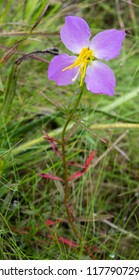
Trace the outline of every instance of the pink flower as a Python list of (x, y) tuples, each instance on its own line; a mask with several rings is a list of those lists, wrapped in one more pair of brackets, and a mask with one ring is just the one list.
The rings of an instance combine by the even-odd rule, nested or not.
[(61, 54), (53, 58), (49, 65), (48, 72), (48, 78), (55, 81), (58, 86), (67, 85), (73, 83), (76, 79), (80, 77), (80, 87), (85, 82), (88, 90), (96, 94), (101, 93), (109, 95), (113, 95), (116, 84), (116, 80), (113, 72), (109, 66), (99, 60), (105, 60), (107, 61), (119, 55), (122, 43), (126, 35), (125, 31), (121, 31), (114, 29), (104, 31), (97, 34), (93, 39), (89, 40), (91, 35), (89, 27), (85, 20), (79, 17), (75, 16), (67, 16), (65, 21), (65, 25), (61, 29), (60, 33), (61, 39), (64, 44), (69, 50), (78, 55), (79, 56), (70, 56), (67, 54)]

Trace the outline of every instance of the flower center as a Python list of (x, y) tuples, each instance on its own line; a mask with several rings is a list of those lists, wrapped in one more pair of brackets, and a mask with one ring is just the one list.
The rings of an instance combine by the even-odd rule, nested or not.
[(80, 82), (80, 86), (82, 86), (83, 82), (86, 72), (87, 65), (92, 62), (95, 58), (93, 51), (87, 47), (85, 48), (83, 48), (80, 53), (76, 60), (75, 59), (74, 63), (67, 67), (62, 70), (63, 71), (74, 68), (75, 67), (80, 67), (78, 72), (77, 72), (75, 76), (72, 80), (74, 82), (78, 76), (79, 72), (81, 76)]

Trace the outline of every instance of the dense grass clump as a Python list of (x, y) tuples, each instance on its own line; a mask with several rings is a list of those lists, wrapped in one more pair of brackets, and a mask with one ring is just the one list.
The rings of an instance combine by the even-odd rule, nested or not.
[[(139, 253), (139, 182), (139, 158), (138, 154), (139, 132), (139, 68), (138, 64), (139, 48), (139, 8), (138, 1), (90, 1), (46, 1), (30, 0), (20, 3), (16, 0), (8, 1), (3, 0), (0, 4), (0, 59), (1, 63), (0, 80), (0, 103), (1, 109), (0, 132), (0, 172), (1, 176), (0, 191), (0, 259), (71, 259), (139, 259)], [(59, 87), (47, 79), (47, 71), (48, 65), (54, 54), (43, 52), (48, 48), (57, 48), (60, 52), (64, 52), (65, 48), (60, 40), (59, 31), (64, 22), (65, 16), (70, 14), (83, 17), (88, 23), (94, 36), (99, 31), (113, 28), (124, 29), (127, 34), (120, 56), (109, 62), (116, 76), (117, 81), (116, 92), (112, 98), (106, 95), (94, 95), (85, 89), (80, 104), (69, 125), (66, 134), (68, 140), (66, 157), (68, 161), (73, 162), (68, 167), (70, 175), (82, 169), (89, 155), (95, 150), (95, 156), (83, 176), (70, 182), (69, 206), (74, 222), (82, 240), (74, 232), (69, 222), (64, 202), (64, 187), (62, 181), (50, 180), (39, 177), (39, 173), (48, 173), (59, 177), (63, 176), (63, 164), (52, 148), (52, 142), (43, 138), (44, 132), (58, 141), (53, 143), (61, 150), (60, 142), (62, 129), (72, 108), (76, 101), (79, 91), (79, 83), (64, 87)]]

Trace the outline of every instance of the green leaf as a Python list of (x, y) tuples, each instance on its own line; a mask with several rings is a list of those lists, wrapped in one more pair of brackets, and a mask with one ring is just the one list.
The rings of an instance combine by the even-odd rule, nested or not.
[(1, 95), (4, 91), (3, 82), (2, 84), (1, 76), (0, 79), (0, 93)]
[(10, 112), (14, 96), (15, 96), (16, 83), (17, 79), (18, 69), (19, 69), (18, 65), (14, 64), (10, 72), (10, 73), (7, 83), (5, 91), (4, 102), (2, 110), (3, 113), (7, 118)]

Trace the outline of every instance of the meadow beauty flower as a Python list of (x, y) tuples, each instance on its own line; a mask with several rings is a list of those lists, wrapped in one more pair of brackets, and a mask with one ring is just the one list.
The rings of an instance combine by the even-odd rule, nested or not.
[(91, 35), (89, 27), (85, 20), (77, 16), (67, 16), (65, 21), (65, 25), (61, 28), (60, 35), (62, 41), (67, 48), (72, 52), (79, 56), (70, 56), (64, 53), (54, 57), (49, 65), (48, 72), (48, 78), (55, 81), (58, 86), (67, 85), (72, 83), (80, 77), (80, 86), (82, 86), (84, 81), (85, 81), (88, 90), (96, 94), (101, 93), (109, 95), (114, 95), (114, 89), (116, 84), (116, 80), (113, 72), (109, 66), (99, 60), (105, 60), (107, 61), (114, 58), (119, 55), (122, 43), (126, 35), (125, 31), (121, 31), (114, 29), (104, 31), (99, 33), (93, 37), (93, 39), (89, 40)]

